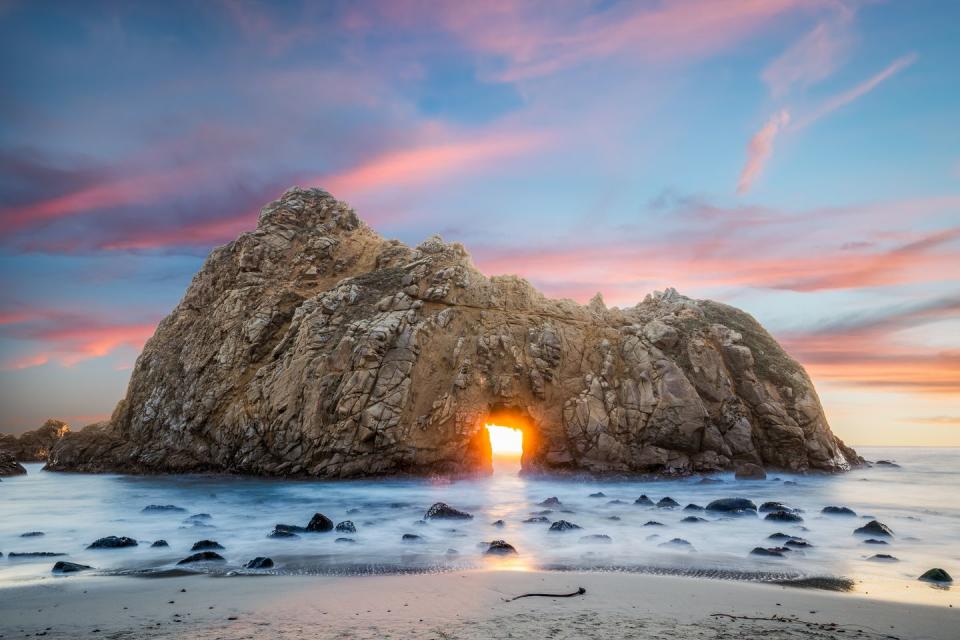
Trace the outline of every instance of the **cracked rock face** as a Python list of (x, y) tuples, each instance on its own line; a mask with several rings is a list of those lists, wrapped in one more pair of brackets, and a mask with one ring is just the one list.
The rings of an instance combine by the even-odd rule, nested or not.
[(831, 433), (809, 377), (750, 315), (724, 304), (689, 299), (672, 290), (655, 293), (631, 309), (607, 309), (599, 295), (588, 305), (547, 298), (516, 276), (485, 277), (473, 265), (463, 246), (432, 237), (414, 249), (379, 236), (347, 206), (322, 190), (294, 188), (262, 210), (256, 230), (212, 252), (175, 310), (163, 321), (137, 361), (127, 393), (110, 420), (62, 437), (49, 457), (50, 469), (97, 471), (214, 471), (337, 478), (392, 474), (465, 474), (490, 471), (490, 446), (483, 424), (492, 416), (508, 416), (524, 429), (523, 469), (529, 473), (679, 474), (729, 469), (747, 463), (796, 471), (846, 469), (860, 459)]

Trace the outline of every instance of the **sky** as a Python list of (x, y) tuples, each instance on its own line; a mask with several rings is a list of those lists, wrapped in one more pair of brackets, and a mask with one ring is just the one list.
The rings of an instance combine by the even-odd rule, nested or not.
[(415, 244), (435, 233), (466, 245), (484, 274), (520, 274), (549, 295), (586, 302), (599, 290), (609, 306), (630, 306), (671, 285), (686, 295), (731, 303), (755, 315), (811, 373), (835, 433), (854, 445), (960, 445), (960, 2), (869, 0), (490, 1), (475, 3), (404, 0), (384, 2), (64, 2), (0, 0), (0, 431), (20, 432), (57, 416), (76, 426), (107, 418), (126, 387), (137, 354), (158, 323), (177, 303), (208, 251), (255, 227), (258, 209), (293, 185), (322, 187), (354, 206), (362, 218), (387, 237)]

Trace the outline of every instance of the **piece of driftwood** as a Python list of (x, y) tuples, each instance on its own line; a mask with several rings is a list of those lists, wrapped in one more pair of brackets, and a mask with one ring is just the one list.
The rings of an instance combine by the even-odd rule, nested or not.
[(562, 598), (573, 597), (586, 594), (586, 589), (580, 586), (577, 591), (571, 593), (563, 594), (537, 593), (526, 593), (512, 598), (504, 599), (507, 603), (521, 598), (530, 597), (539, 597)]

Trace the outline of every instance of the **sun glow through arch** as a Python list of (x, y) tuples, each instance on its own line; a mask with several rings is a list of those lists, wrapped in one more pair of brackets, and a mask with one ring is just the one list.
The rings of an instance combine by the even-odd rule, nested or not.
[(489, 434), (492, 453), (495, 456), (519, 457), (523, 451), (523, 434), (520, 429), (494, 424), (486, 424), (485, 427)]

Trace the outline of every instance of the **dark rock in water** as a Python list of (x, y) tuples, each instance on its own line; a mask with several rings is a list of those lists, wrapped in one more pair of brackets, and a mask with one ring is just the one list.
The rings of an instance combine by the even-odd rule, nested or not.
[(825, 515), (854, 517), (858, 514), (850, 508), (843, 506), (826, 506), (820, 512)]
[(276, 524), (274, 530), (275, 532), (294, 533), (303, 533), (307, 532), (307, 528), (295, 525), (284, 524)]
[(803, 539), (796, 538), (792, 538), (785, 542), (785, 546), (793, 548), (810, 548), (814, 546), (807, 541)]
[(66, 553), (52, 552), (12, 552), (8, 554), (8, 558), (21, 558), (44, 557), (55, 557), (67, 555)]
[(674, 538), (658, 545), (659, 547), (670, 548), (685, 548), (693, 551), (693, 545), (688, 541), (684, 539), (680, 538)]
[(683, 510), (686, 511), (697, 512), (704, 511), (704, 507), (693, 503), (689, 503), (691, 504), (686, 505)]
[(352, 538), (346, 537), (339, 537), (334, 540), (335, 543), (340, 544), (356, 544), (356, 540)]
[(887, 460), (877, 460), (874, 464), (878, 466), (884, 466), (894, 468), (900, 468), (900, 465), (894, 462)]
[(645, 506), (655, 506), (655, 504), (649, 497), (644, 494), (639, 497), (635, 500), (634, 504)]
[(709, 522), (705, 519), (697, 516), (687, 516), (680, 521), (683, 523), (696, 523)]
[(155, 541), (150, 545), (152, 548), (156, 548), (169, 547), (169, 545), (167, 541), (163, 539), (159, 539)]
[(753, 463), (738, 463), (735, 468), (735, 478), (742, 480), (762, 480), (767, 478), (766, 473), (762, 467)]
[(26, 532), (19, 535), (23, 538), (40, 537), (45, 535), (45, 533), (41, 531), (30, 531), (32, 532)]
[(211, 561), (216, 562), (225, 562), (225, 559), (219, 554), (213, 551), (202, 551), (202, 552), (191, 555), (181, 560), (176, 564), (181, 565), (200, 562), (207, 562)]
[(257, 557), (252, 560), (248, 562), (244, 565), (244, 568), (251, 569), (266, 569), (271, 568), (275, 565), (272, 559), (268, 557)]
[(788, 481), (784, 481), (783, 485), (786, 486), (799, 486), (799, 483), (795, 481), (791, 480), (786, 480)]
[(406, 543), (420, 543), (424, 542), (423, 537), (415, 534), (402, 534), (402, 541)]
[(311, 532), (328, 532), (332, 530), (335, 524), (326, 516), (320, 513), (315, 513), (306, 527), (306, 531)]
[(527, 519), (522, 522), (527, 523), (545, 523), (549, 522), (549, 518), (542, 516), (536, 516)]
[(25, 475), (27, 472), (25, 468), (15, 460), (14, 455), (3, 449), (0, 449), (0, 477), (4, 477), (20, 475)]
[(179, 513), (186, 512), (186, 509), (173, 505), (154, 505), (145, 506), (142, 510), (143, 513)]
[(91, 569), (91, 566), (75, 563), (64, 561), (59, 561), (54, 564), (52, 571), (54, 573), (72, 573)]
[(621, 519), (621, 517), (620, 516), (612, 515), (613, 516), (608, 516), (606, 519), (613, 521), (620, 521)]
[(517, 554), (516, 549), (510, 544), (503, 540), (494, 540), (490, 542), (489, 546), (485, 552), (486, 555), (510, 555)]
[(619, 499), (613, 499), (615, 500), (611, 500), (606, 503), (612, 505), (627, 504), (625, 501)]
[(704, 485), (719, 484), (723, 484), (723, 480), (715, 478), (706, 477), (699, 480), (698, 484)]
[(562, 519), (552, 523), (548, 531), (555, 532), (563, 532), (571, 530), (580, 529), (580, 526)]
[(538, 516), (536, 515), (543, 516), (548, 515), (553, 513), (553, 509), (545, 509), (538, 511), (534, 512), (530, 512), (532, 516), (533, 515)]
[(796, 536), (791, 535), (780, 532), (769, 535), (767, 539), (776, 540), (803, 540)]
[(472, 515), (454, 508), (442, 502), (438, 502), (431, 506), (425, 514), (424, 519), (473, 519)]
[(500, 519), (492, 523), (491, 524), (496, 527), (501, 528), (506, 525), (505, 524), (504, 520)]
[(954, 581), (948, 572), (941, 568), (932, 568), (923, 573), (918, 579), (922, 581), (941, 583), (950, 583)]
[(222, 550), (225, 548), (217, 542), (212, 540), (201, 540), (193, 544), (191, 551), (214, 550)]
[(356, 533), (357, 531), (356, 527), (352, 521), (347, 520), (339, 523), (335, 526), (335, 531), (341, 533)]
[(746, 514), (755, 515), (757, 510), (756, 504), (747, 499), (741, 498), (725, 498), (712, 501), (706, 506), (706, 510), (736, 515), (741, 515)]
[(547, 506), (551, 507), (555, 506), (558, 507), (562, 505), (561, 501), (555, 496), (547, 499), (537, 504), (541, 506)]
[(779, 502), (768, 501), (761, 504), (758, 510), (760, 513), (764, 513), (776, 511), (791, 511), (793, 510)]
[(592, 535), (582, 536), (579, 540), (579, 542), (584, 543), (612, 543), (612, 539), (609, 535), (603, 534), (590, 534)]
[(210, 513), (197, 513), (189, 516), (184, 520), (185, 522), (206, 521), (213, 519)]
[(854, 534), (861, 535), (865, 535), (885, 537), (892, 537), (894, 534), (892, 530), (884, 524), (876, 520), (871, 520), (869, 523), (854, 530)]
[(562, 509), (561, 508), (560, 513), (568, 514), (572, 514), (576, 513), (572, 510), (570, 509)]
[(767, 520), (781, 522), (802, 522), (803, 518), (797, 514), (786, 511), (776, 511), (767, 514), (764, 519)]
[(268, 538), (279, 539), (298, 539), (300, 536), (292, 531), (285, 529), (275, 528), (269, 535), (268, 533)]
[(674, 508), (680, 506), (678, 502), (669, 497), (664, 497), (656, 503), (656, 506), (660, 508)]
[(445, 553), (446, 556), (451, 557), (455, 557), (460, 555), (459, 551), (453, 548), (448, 548)]
[(651, 520), (644, 523), (643, 527), (656, 526), (665, 526), (664, 524), (657, 521)]
[(888, 542), (884, 540), (870, 538), (863, 541), (864, 544), (883, 545), (888, 545)]
[(589, 494), (589, 497), (594, 498), (603, 498), (607, 496), (601, 491), (602, 492), (598, 492)]
[(789, 549), (782, 547), (762, 548), (764, 547), (755, 547), (749, 554), (754, 555), (768, 557), (784, 557), (784, 553), (789, 551)]
[(108, 536), (95, 541), (86, 548), (89, 549), (109, 549), (131, 547), (138, 546), (137, 540), (127, 537)]
[(875, 554), (867, 559), (871, 561), (892, 562), (898, 562), (899, 559), (889, 554)]

